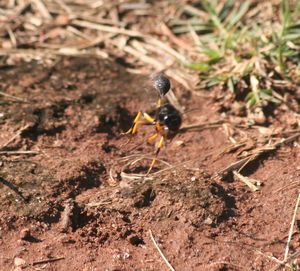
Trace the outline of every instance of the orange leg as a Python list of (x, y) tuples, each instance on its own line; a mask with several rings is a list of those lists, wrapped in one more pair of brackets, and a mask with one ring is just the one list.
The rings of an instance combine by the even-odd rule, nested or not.
[(148, 144), (149, 143), (156, 139), (158, 135), (158, 133), (156, 133), (152, 135), (147, 139)]
[(142, 115), (145, 120), (153, 124), (155, 124), (155, 119), (153, 118), (148, 114), (144, 112)]
[(131, 127), (127, 132), (121, 134), (124, 134), (122, 135), (129, 134), (135, 134), (137, 132), (137, 128), (140, 121), (140, 117), (141, 119), (142, 113), (140, 112), (138, 112), (135, 118)]
[(136, 134), (137, 132), (138, 125), (143, 122), (141, 119), (142, 118), (148, 122), (155, 124), (155, 119), (151, 117), (151, 116), (146, 113), (141, 113), (143, 112), (139, 111), (135, 118), (131, 127), (127, 132), (123, 133), (122, 134), (122, 135), (131, 134)]
[[(167, 135), (165, 134), (167, 133), (163, 132), (163, 127), (158, 123), (156, 123), (156, 120), (146, 113), (144, 112), (138, 112), (138, 113), (133, 122), (132, 127), (126, 132), (122, 134), (131, 134), (133, 135), (137, 133), (137, 129), (139, 124), (143, 122), (141, 119), (142, 118), (146, 121), (151, 123), (155, 125), (156, 129), (156, 133), (150, 136), (147, 140), (147, 142), (151, 142), (155, 140), (158, 136), (158, 135), (162, 135), (159, 141), (155, 152), (155, 156), (153, 159), (147, 172), (147, 176), (150, 173), (157, 160), (157, 158), (163, 145)], [(161, 104), (161, 99), (159, 99), (157, 104), (158, 108)]]
[(162, 136), (159, 141), (157, 148), (155, 152), (155, 157), (154, 157), (148, 170), (146, 175), (148, 175), (151, 171), (153, 167), (157, 160), (157, 158), (162, 147), (165, 139), (164, 136)]
[(157, 108), (159, 108), (160, 107), (162, 102), (161, 98), (159, 98), (157, 102)]

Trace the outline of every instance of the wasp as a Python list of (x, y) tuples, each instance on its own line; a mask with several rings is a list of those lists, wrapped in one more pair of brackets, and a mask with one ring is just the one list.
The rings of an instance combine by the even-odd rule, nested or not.
[(149, 137), (148, 136), (147, 142), (152, 142), (158, 139), (158, 143), (154, 155), (154, 157), (147, 172), (148, 175), (151, 171), (156, 161), (162, 147), (167, 139), (171, 139), (176, 135), (180, 128), (182, 121), (181, 114), (174, 106), (169, 103), (163, 103), (164, 98), (171, 88), (171, 84), (169, 79), (164, 73), (159, 73), (152, 76), (152, 80), (153, 86), (158, 93), (159, 97), (156, 108), (155, 116), (153, 118), (147, 113), (143, 111), (139, 111), (134, 119), (132, 124), (129, 130), (122, 134), (136, 134), (139, 125), (145, 123), (149, 123), (153, 125), (155, 129), (155, 133)]

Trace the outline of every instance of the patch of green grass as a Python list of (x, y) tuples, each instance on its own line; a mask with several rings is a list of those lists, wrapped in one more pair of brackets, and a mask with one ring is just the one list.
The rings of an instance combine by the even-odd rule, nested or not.
[(300, 1), (294, 0), (282, 0), (279, 7), (265, 1), (258, 2), (229, 0), (218, 1), (214, 0), (201, 0), (197, 6), (183, 6), (180, 19), (171, 21), (170, 26), (175, 34), (187, 34), (192, 35), (199, 49), (199, 53), (196, 61), (189, 63), (183, 63), (189, 68), (199, 71), (201, 82), (200, 88), (208, 88), (219, 84), (235, 93), (241, 86), (246, 93), (244, 96), (248, 107), (263, 106), (269, 103), (280, 103), (280, 94), (275, 92), (274, 82), (300, 84)]

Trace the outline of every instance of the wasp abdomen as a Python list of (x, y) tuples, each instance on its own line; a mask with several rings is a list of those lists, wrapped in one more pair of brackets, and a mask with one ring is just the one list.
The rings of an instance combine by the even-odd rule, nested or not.
[(160, 96), (164, 96), (170, 90), (171, 86), (171, 84), (169, 78), (167, 77), (162, 73), (157, 73), (159, 74), (155, 74), (152, 79), (153, 81), (153, 85), (155, 89), (159, 92)]

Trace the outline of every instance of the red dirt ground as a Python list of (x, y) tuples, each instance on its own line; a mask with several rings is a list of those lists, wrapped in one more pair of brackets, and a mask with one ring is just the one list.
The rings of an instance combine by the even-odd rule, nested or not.
[[(128, 168), (125, 163), (133, 162), (145, 154), (151, 157), (154, 147), (145, 143), (146, 136), (151, 133), (152, 127), (141, 128), (139, 135), (126, 144), (129, 138), (120, 134), (129, 127), (133, 116), (140, 109), (149, 109), (149, 113), (155, 106), (148, 100), (152, 90), (148, 78), (127, 73), (124, 67), (114, 62), (85, 58), (64, 58), (48, 67), (36, 62), (1, 67), (0, 88), (9, 94), (27, 100), (23, 103), (4, 97), (1, 101), (0, 114), (2, 155), (1, 160), (1, 179), (18, 188), (18, 194), (6, 185), (0, 185), (0, 270), (110, 270), (169, 270), (150, 237), (151, 232), (165, 256), (176, 270), (268, 270), (278, 264), (271, 256), (282, 259), (298, 192), (300, 169), (299, 144), (285, 145), (278, 151), (255, 162), (242, 173), (263, 183), (259, 191), (253, 192), (241, 182), (231, 176), (221, 179), (215, 174), (236, 160), (238, 153), (252, 148), (248, 143), (259, 144), (257, 130), (243, 128), (233, 131), (234, 136), (239, 142), (247, 134), (251, 140), (241, 149), (226, 151), (231, 145), (224, 125), (178, 134), (162, 151), (159, 158), (174, 166), (171, 170), (165, 163), (158, 163), (149, 178), (138, 178), (133, 173), (145, 173), (150, 160), (137, 161)], [(223, 100), (218, 99), (225, 94), (221, 91), (197, 93), (186, 91), (175, 85), (173, 89), (188, 113), (184, 115), (184, 125), (228, 120), (246, 124), (246, 117), (236, 111), (233, 105), (225, 110)], [(278, 109), (270, 116), (265, 130), (289, 126), (286, 120), (291, 118), (286, 111)], [(299, 250), (300, 234), (296, 227), (289, 253)], [(30, 154), (12, 154), (7, 151), (35, 151)], [(19, 135), (6, 144), (19, 131)]]

